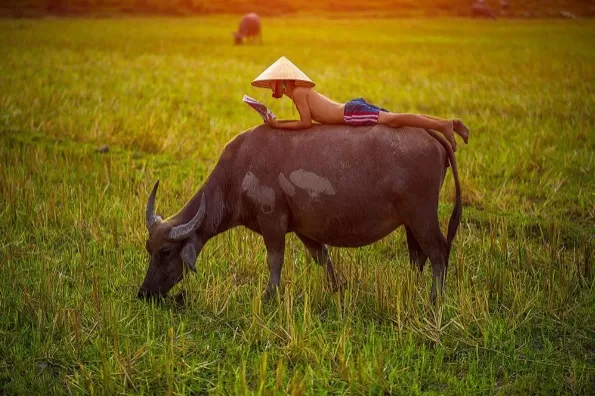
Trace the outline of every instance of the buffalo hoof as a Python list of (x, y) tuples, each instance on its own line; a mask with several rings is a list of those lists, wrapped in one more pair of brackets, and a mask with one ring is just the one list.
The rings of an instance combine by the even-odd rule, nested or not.
[(188, 297), (186, 292), (184, 291), (180, 291), (174, 298), (175, 303), (179, 305), (186, 305), (188, 301)]
[(277, 295), (279, 295), (280, 294), (279, 289), (278, 287), (271, 290), (268, 289), (263, 292), (262, 299), (263, 302), (275, 301), (277, 299)]
[(344, 291), (346, 287), (346, 282), (344, 281), (339, 282), (335, 283), (337, 284), (331, 285), (331, 292), (334, 293), (339, 293)]
[(142, 299), (148, 299), (149, 297), (149, 293), (146, 291), (142, 289), (140, 289), (137, 294), (137, 298)]
[(343, 277), (338, 274), (335, 274), (335, 279), (331, 279), (330, 283), (331, 287), (331, 291), (334, 293), (341, 292), (346, 288), (347, 284)]

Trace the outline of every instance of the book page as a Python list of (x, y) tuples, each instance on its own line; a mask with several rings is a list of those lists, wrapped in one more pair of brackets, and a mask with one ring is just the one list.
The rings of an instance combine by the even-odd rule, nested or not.
[(261, 116), (264, 121), (266, 121), (266, 119), (267, 113), (271, 118), (275, 119), (276, 117), (273, 112), (269, 109), (263, 104), (252, 98), (247, 95), (244, 95), (242, 100), (252, 108)]

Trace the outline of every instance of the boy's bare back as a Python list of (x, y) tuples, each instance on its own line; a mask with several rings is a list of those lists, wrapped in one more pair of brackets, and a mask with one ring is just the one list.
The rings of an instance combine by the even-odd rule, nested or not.
[(299, 110), (301, 102), (305, 100), (309, 109), (312, 120), (316, 121), (323, 124), (336, 124), (343, 123), (344, 104), (338, 103), (317, 92), (311, 88), (303, 87), (295, 87), (293, 91), (293, 100)]

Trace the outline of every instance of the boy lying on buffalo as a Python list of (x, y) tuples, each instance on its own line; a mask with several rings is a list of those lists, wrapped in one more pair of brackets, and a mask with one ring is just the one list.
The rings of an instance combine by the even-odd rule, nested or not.
[(312, 89), (315, 85), (305, 74), (285, 57), (281, 57), (252, 82), (252, 86), (271, 89), (275, 98), (280, 98), (284, 95), (292, 99), (300, 115), (300, 120), (291, 120), (279, 121), (267, 116), (266, 122), (273, 128), (296, 130), (308, 128), (315, 121), (324, 124), (345, 124), (355, 126), (382, 124), (397, 128), (407, 126), (431, 129), (441, 132), (449, 141), (454, 151), (456, 149), (455, 132), (461, 136), (467, 144), (469, 136), (469, 130), (460, 119), (449, 120), (425, 115), (402, 113), (394, 113), (366, 102), (363, 98), (354, 99), (344, 104), (338, 103)]

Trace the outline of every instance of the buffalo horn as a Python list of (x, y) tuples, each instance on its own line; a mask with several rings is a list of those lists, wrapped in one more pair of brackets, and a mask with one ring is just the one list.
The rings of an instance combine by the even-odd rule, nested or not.
[(205, 212), (205, 205), (204, 194), (203, 194), (199, 208), (197, 212), (193, 218), (187, 223), (175, 226), (171, 229), (167, 237), (172, 240), (178, 240), (185, 239), (190, 233), (198, 228), (202, 222)]
[(153, 224), (161, 219), (159, 216), (155, 215), (155, 201), (157, 189), (158, 189), (159, 181), (157, 181), (154, 186), (152, 191), (149, 197), (146, 209), (146, 224), (148, 231), (152, 228)]

